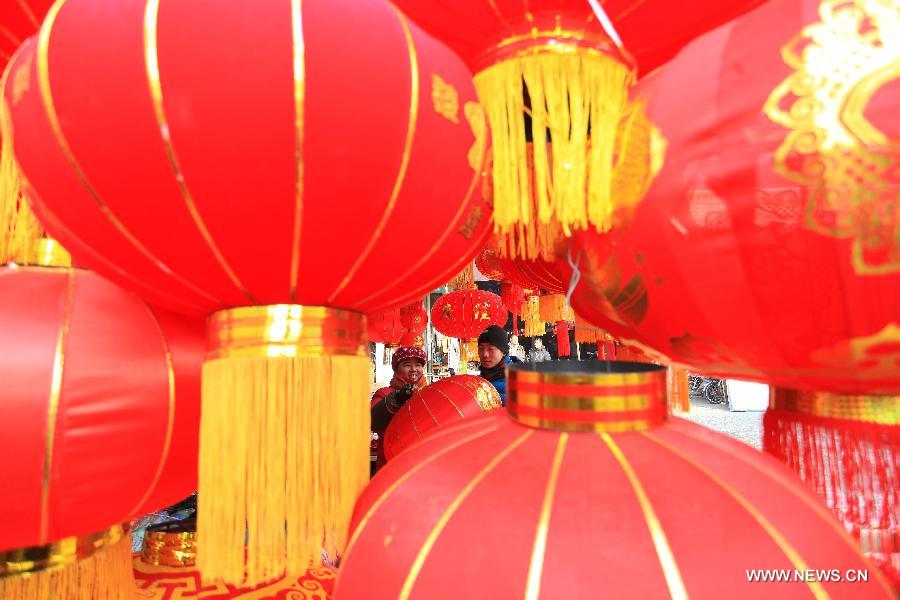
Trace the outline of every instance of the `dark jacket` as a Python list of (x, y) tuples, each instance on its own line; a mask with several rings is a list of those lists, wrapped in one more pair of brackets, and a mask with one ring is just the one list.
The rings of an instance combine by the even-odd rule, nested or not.
[(480, 372), (480, 376), (490, 382), (497, 390), (500, 396), (502, 405), (505, 406), (506, 402), (506, 368), (507, 364), (516, 363), (522, 363), (517, 357), (511, 357), (507, 355), (502, 362), (495, 366), (489, 369), (481, 368)]

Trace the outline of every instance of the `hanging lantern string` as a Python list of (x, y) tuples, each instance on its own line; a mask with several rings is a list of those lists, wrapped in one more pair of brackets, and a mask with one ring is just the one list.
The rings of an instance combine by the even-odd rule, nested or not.
[(588, 0), (594, 14), (606, 33), (616, 44), (619, 49), (623, 49), (623, 44), (612, 22), (598, 0)]

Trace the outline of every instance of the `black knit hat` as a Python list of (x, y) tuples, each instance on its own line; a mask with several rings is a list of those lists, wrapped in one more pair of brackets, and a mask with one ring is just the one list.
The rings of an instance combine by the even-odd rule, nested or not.
[(487, 343), (492, 345), (499, 349), (505, 356), (509, 351), (509, 344), (507, 335), (504, 329), (496, 325), (491, 325), (481, 333), (478, 339), (478, 344)]

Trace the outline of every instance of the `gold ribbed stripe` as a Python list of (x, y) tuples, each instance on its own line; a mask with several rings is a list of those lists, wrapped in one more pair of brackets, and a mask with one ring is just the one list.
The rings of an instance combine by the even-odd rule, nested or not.
[(816, 417), (847, 420), (891, 426), (900, 424), (900, 395), (847, 395), (831, 393), (779, 388), (771, 388), (769, 409), (801, 413)]
[(49, 518), (49, 506), (51, 487), (51, 473), (53, 465), (55, 436), (61, 392), (66, 350), (74, 298), (75, 272), (70, 268), (66, 270), (67, 274), (67, 280), (66, 293), (63, 317), (58, 336), (54, 357), (48, 406), (42, 484), (39, 539), (42, 546), (48, 542)]
[(532, 552), (527, 581), (525, 597), (526, 600), (537, 600), (539, 596), (549, 525), (558, 477), (564, 455), (569, 434), (563, 432), (559, 437), (546, 488)]
[(299, 275), (300, 244), (303, 212), (304, 178), (304, 157), (303, 153), (305, 121), (305, 45), (302, 20), (302, 0), (291, 0), (294, 98), (295, 110), (296, 164), (295, 204), (292, 234), (290, 285), (290, 301), (295, 302)]

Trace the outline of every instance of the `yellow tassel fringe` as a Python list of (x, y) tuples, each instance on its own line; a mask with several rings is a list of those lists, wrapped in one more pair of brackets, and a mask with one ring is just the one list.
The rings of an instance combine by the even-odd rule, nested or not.
[(540, 316), (540, 298), (537, 296), (531, 296), (526, 298), (522, 306), (522, 317), (524, 321), (524, 334), (526, 337), (543, 336), (546, 331), (545, 323)]
[(21, 190), (19, 173), (11, 144), (4, 140), (0, 154), (0, 264), (15, 262), (22, 264), (31, 264), (36, 262), (33, 256), (37, 242), (44, 235), (44, 231), (28, 204)]
[(4, 600), (131, 600), (136, 597), (131, 552), (131, 535), (125, 535), (118, 541), (88, 557), (62, 567), (0, 578), (0, 597)]
[(564, 295), (560, 294), (552, 294), (548, 295), (543, 295), (539, 297), (539, 316), (542, 321), (549, 322), (570, 321), (574, 320), (574, 312), (571, 308), (566, 306), (566, 300)]
[[(524, 258), (535, 258), (547, 251), (548, 231), (528, 231), (529, 225), (558, 223), (564, 236), (569, 236), (572, 229), (585, 229), (592, 225), (602, 232), (611, 228), (614, 203), (611, 191), (616, 131), (624, 112), (633, 75), (627, 67), (616, 59), (590, 49), (573, 49), (565, 53), (547, 52), (504, 60), (475, 75), (475, 83), (481, 100), (486, 109), (492, 130), (494, 218), (499, 233), (513, 233)], [(531, 102), (532, 133), (535, 143), (530, 146), (526, 142), (524, 116), (526, 110), (522, 87), (524, 80)], [(552, 156), (545, 140), (548, 129), (552, 140)]]
[(204, 541), (197, 554), (197, 564), (205, 581), (215, 579), (234, 584), (253, 585), (288, 574), (300, 575), (312, 564), (321, 564), (323, 549), (333, 559), (343, 551), (354, 503), (369, 478), (368, 358), (364, 356), (323, 355), (291, 357), (230, 357), (208, 360), (203, 366), (201, 438), (199, 466), (198, 531)]

